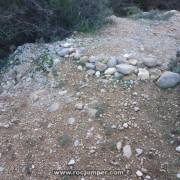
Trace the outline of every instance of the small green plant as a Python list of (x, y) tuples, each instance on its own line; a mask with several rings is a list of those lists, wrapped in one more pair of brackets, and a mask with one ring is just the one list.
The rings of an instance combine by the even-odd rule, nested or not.
[(72, 141), (71, 137), (69, 137), (71, 136), (66, 133), (65, 133), (60, 137), (59, 136), (58, 141), (60, 145), (60, 146), (65, 147), (63, 146), (68, 146)]
[(40, 58), (40, 59), (36, 61), (36, 66), (37, 64), (36, 70), (40, 70), (38, 71), (43, 70), (45, 72), (49, 72), (50, 71), (50, 67), (51, 69), (53, 65), (53, 59), (47, 54), (43, 54)]
[(107, 126), (109, 127), (105, 127), (104, 130), (106, 136), (111, 136), (114, 132), (115, 130), (111, 127)]
[(109, 141), (101, 144), (101, 148), (104, 152), (105, 150), (116, 151), (117, 150), (116, 146), (116, 142), (114, 141)]
[(141, 12), (132, 16), (132, 18), (137, 19), (148, 19), (153, 21), (157, 20), (155, 21), (166, 21), (170, 19), (173, 15), (173, 13), (165, 13), (162, 11), (156, 10), (152, 10), (148, 12)]
[(104, 114), (107, 109), (108, 105), (104, 103), (102, 104), (96, 105), (95, 107), (96, 111), (97, 109), (96, 118), (100, 118), (101, 115)]

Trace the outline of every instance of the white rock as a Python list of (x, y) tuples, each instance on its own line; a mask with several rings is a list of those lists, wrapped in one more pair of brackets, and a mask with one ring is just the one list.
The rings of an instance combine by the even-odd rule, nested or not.
[(124, 123), (123, 126), (123, 127), (127, 129), (128, 127), (128, 123)]
[(137, 92), (133, 92), (133, 96), (137, 96), (139, 94)]
[(74, 146), (76, 147), (80, 145), (80, 141), (78, 139), (74, 141)]
[(179, 180), (180, 178), (180, 172), (179, 173), (178, 172), (176, 176)]
[(75, 160), (73, 159), (72, 159), (68, 162), (68, 166), (73, 166), (75, 164)]
[(76, 119), (72, 117), (68, 119), (68, 125), (73, 125), (75, 123)]
[(77, 69), (81, 71), (83, 70), (83, 67), (82, 66), (78, 66)]
[(80, 110), (82, 110), (84, 106), (83, 103), (79, 102), (81, 103), (77, 103), (75, 106), (75, 109)]
[(136, 170), (136, 174), (138, 177), (142, 177), (143, 175), (143, 173), (142, 172), (138, 170), (137, 172)]
[(106, 75), (111, 75), (115, 73), (116, 72), (116, 68), (111, 67), (113, 68), (109, 68), (103, 73)]
[(61, 44), (62, 47), (67, 48), (71, 47), (73, 45), (67, 42), (63, 44)]
[(116, 146), (118, 151), (120, 152), (122, 148), (122, 142), (120, 141), (118, 142), (117, 142)]
[(139, 107), (135, 107), (134, 110), (136, 112), (140, 111), (140, 108)]
[(143, 152), (143, 150), (139, 148), (137, 148), (136, 151), (136, 155), (137, 157), (141, 155)]
[(143, 70), (143, 68), (139, 68), (138, 79), (141, 80), (148, 80), (150, 78), (149, 71), (144, 68)]
[(10, 126), (10, 124), (8, 123), (0, 123), (0, 128), (9, 128)]
[(123, 74), (126, 75), (133, 73), (135, 71), (136, 67), (128, 64), (120, 64), (116, 66), (118, 72)]
[(129, 145), (127, 145), (123, 147), (123, 156), (129, 159), (132, 155), (132, 153), (131, 146)]
[(144, 177), (146, 178), (144, 179), (150, 180), (152, 178), (148, 175)]
[(100, 71), (96, 71), (95, 75), (98, 79), (99, 78), (101, 74)]
[(180, 152), (180, 146), (177, 146), (176, 149), (177, 152)]
[(128, 62), (131, 66), (132, 65), (136, 66), (138, 62), (136, 59), (129, 59)]

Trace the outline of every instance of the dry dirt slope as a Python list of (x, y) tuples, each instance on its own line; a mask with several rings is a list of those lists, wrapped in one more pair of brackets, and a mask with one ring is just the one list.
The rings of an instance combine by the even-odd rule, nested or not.
[[(164, 90), (159, 89), (152, 81), (144, 82), (134, 80), (132, 85), (127, 81), (117, 81), (102, 77), (88, 76), (84, 70), (78, 70), (75, 62), (71, 58), (67, 58), (58, 67), (59, 75), (55, 78), (59, 83), (58, 87), (54, 88), (50, 86), (52, 79), (51, 75), (35, 73), (35, 77), (31, 77), (29, 81), (29, 72), (25, 74), (13, 84), (4, 85), (0, 96), (0, 179), (4, 180), (19, 179), (39, 180), (44, 179), (83, 179), (87, 180), (91, 179), (120, 180), (150, 179), (165, 180), (177, 179), (177, 173), (180, 172), (180, 158), (179, 154), (176, 150), (179, 144), (180, 112), (180, 87), (178, 86), (172, 89)], [(85, 47), (86, 55), (103, 56), (121, 56), (125, 54), (131, 54), (136, 57), (139, 61), (145, 56), (152, 55), (164, 63), (171, 57), (175, 56), (176, 49), (179, 45), (180, 31), (179, 12), (168, 21), (158, 22), (146, 20), (133, 20), (117, 18), (114, 17), (114, 23), (100, 32), (96, 35), (85, 36), (79, 36), (75, 37), (75, 44), (80, 47)], [(64, 176), (53, 175), (53, 170), (119, 170), (124, 171), (129, 168), (132, 173), (127, 175), (111, 176), (89, 176), (85, 177), (79, 176)], [(36, 54), (36, 47), (29, 54)]]

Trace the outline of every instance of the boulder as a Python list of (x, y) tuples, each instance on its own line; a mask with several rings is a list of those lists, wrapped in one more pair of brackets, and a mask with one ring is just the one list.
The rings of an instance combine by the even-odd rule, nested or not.
[(143, 59), (143, 64), (148, 67), (150, 68), (155, 67), (161, 64), (157, 61), (159, 60), (153, 57), (147, 57)]
[(174, 87), (180, 83), (180, 75), (178, 73), (174, 73), (169, 71), (167, 71), (163, 73), (159, 79), (158, 78), (157, 85), (161, 88), (170, 88)]
[(102, 72), (106, 70), (107, 69), (107, 65), (101, 62), (96, 62), (96, 70)]
[(116, 66), (118, 72), (123, 74), (126, 75), (133, 73), (136, 69), (136, 67), (128, 64), (120, 64)]

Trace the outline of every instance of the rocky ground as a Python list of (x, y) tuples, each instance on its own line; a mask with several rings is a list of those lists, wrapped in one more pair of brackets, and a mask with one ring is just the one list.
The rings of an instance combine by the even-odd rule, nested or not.
[[(10, 57), (10, 67), (3, 72), (1, 77), (0, 98), (0, 179), (75, 179), (126, 180), (137, 179), (168, 180), (180, 178), (180, 103), (180, 89), (178, 85), (180, 81), (179, 69), (180, 57), (180, 12), (172, 12), (175, 14), (166, 21), (157, 21), (111, 17), (112, 24), (105, 27), (98, 33), (89, 35), (77, 34), (63, 41), (49, 44), (26, 44), (18, 48)], [(62, 176), (53, 174), (53, 170), (118, 170), (123, 171), (123, 175), (115, 176), (104, 175), (98, 176)]]

